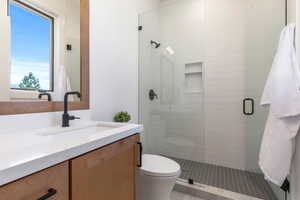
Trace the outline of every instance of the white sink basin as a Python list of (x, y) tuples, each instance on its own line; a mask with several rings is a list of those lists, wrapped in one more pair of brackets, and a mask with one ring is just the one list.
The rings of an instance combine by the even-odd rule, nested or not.
[(89, 133), (93, 132), (96, 133), (100, 133), (106, 131), (123, 127), (124, 127), (128, 124), (113, 123), (97, 122), (87, 122), (81, 124), (63, 128), (58, 126), (45, 129), (42, 129), (36, 130), (36, 134), (40, 136), (52, 136), (64, 134), (76, 134), (80, 133), (84, 134), (85, 133)]

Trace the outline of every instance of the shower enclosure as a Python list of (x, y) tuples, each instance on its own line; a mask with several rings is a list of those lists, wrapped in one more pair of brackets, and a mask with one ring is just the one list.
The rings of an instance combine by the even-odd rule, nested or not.
[(140, 121), (145, 127), (145, 132), (142, 139), (147, 153), (159, 154), (172, 158), (180, 163), (183, 170), (181, 178), (207, 185), (262, 199), (276, 199), (275, 193), (278, 189), (265, 181), (258, 167), (258, 154), (268, 110), (260, 106), (260, 99), (276, 50), (280, 33), (285, 24), (285, 0), (173, 0), (171, 1), (162, 1), (161, 6), (157, 9), (141, 14), (139, 18), (140, 28), (140, 64)]

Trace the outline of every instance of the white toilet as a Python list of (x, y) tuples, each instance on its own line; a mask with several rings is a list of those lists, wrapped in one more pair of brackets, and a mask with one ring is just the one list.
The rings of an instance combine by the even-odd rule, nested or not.
[(181, 172), (180, 165), (174, 161), (168, 158), (161, 156), (148, 154), (144, 154), (142, 158), (142, 167), (138, 170), (137, 191), (137, 200), (170, 200), (170, 194), (175, 184), (176, 180), (179, 176)]

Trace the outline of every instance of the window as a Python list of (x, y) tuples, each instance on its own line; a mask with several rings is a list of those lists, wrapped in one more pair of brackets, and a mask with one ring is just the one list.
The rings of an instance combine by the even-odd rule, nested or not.
[(53, 34), (54, 19), (46, 14), (30, 6), (15, 0), (11, 0), (9, 3), (9, 12), (11, 19), (11, 60), (12, 58), (11, 66), (11, 89), (34, 90), (53, 91), (53, 47), (54, 32)]

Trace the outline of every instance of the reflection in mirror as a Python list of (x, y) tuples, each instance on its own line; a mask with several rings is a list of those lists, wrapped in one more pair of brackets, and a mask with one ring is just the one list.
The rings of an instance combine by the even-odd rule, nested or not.
[[(27, 100), (48, 101), (50, 96), (52, 101), (62, 101), (65, 93), (69, 91), (80, 91), (80, 0), (8, 0), (1, 0), (9, 5), (3, 6), (1, 1), (1, 13), (0, 17), (1, 21), (0, 30), (4, 35), (2, 39), (5, 48), (2, 49), (7, 56), (0, 57), (0, 62), (3, 67), (0, 77), (0, 101), (22, 101)], [(49, 95), (39, 95), (47, 92)]]

